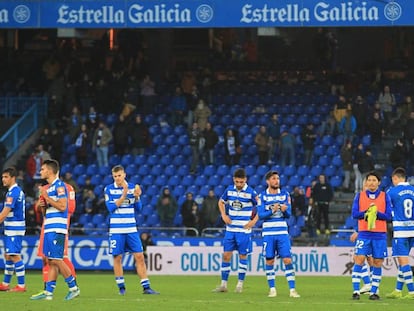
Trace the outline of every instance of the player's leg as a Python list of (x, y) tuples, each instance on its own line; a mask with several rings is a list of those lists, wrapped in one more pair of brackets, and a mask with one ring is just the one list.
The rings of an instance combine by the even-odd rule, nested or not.
[(290, 297), (295, 298), (299, 298), (300, 296), (296, 290), (295, 273), (291, 257), (292, 257), (291, 252), (291, 245), (289, 235), (284, 235), (286, 236), (281, 236), (277, 238), (278, 243), (277, 246), (277, 252), (280, 257), (283, 258), (283, 262), (285, 267), (285, 274), (288, 284), (290, 292)]
[(25, 277), (25, 266), (20, 255), (11, 255), (11, 260), (13, 261), (15, 269), (17, 280), (17, 285), (9, 291), (16, 292), (25, 292), (26, 290)]
[(372, 240), (372, 255), (373, 259), (372, 280), (372, 284), (370, 294), (370, 300), (379, 300), (380, 298), (377, 292), (379, 288), (381, 282), (382, 276), (382, 266), (384, 259), (388, 255), (387, 250), (387, 246), (386, 239), (381, 240)]
[(14, 263), (12, 260), (10, 255), (6, 254), (5, 255), (5, 267), (3, 281), (0, 285), (0, 291), (6, 291), (10, 290), (10, 284), (12, 277), (14, 273)]
[(126, 244), (126, 249), (133, 254), (135, 261), (136, 267), (136, 271), (140, 279), (140, 283), (143, 288), (143, 294), (158, 294), (160, 293), (153, 290), (150, 285), (150, 281), (147, 274), (147, 270), (143, 253), (143, 249), (141, 240), (138, 233), (131, 233), (127, 235)]
[(357, 238), (355, 243), (355, 247), (354, 264), (352, 272), (352, 280), (353, 292), (352, 299), (356, 300), (360, 300), (360, 289), (361, 273), (367, 256), (372, 254), (372, 248), (371, 241), (367, 239), (363, 239)]
[(252, 247), (251, 235), (249, 232), (248, 234), (244, 233), (239, 233), (238, 232), (236, 242), (237, 240), (237, 249), (239, 254), (238, 273), (238, 282), (236, 286), (235, 292), (240, 293), (243, 291), (243, 284), (246, 276), (248, 260), (247, 257), (248, 254), (251, 253)]
[(230, 273), (230, 269), (231, 259), (234, 249), (235, 251), (237, 246), (236, 243), (235, 236), (233, 232), (227, 232), (226, 230), (225, 236), (223, 240), (223, 250), (221, 269), (221, 284), (217, 288), (212, 291), (217, 292), (227, 292), (227, 285)]
[(266, 259), (266, 263), (265, 267), (266, 277), (269, 289), (269, 292), (268, 297), (276, 297), (277, 295), (276, 287), (275, 272), (274, 264), (275, 250), (274, 237), (270, 236), (264, 236), (263, 239), (262, 256)]
[[(394, 238), (392, 242), (392, 253), (393, 257), (397, 257), (398, 261), (398, 271), (395, 289), (390, 293), (386, 294), (386, 297), (391, 299), (402, 298), (402, 291), (405, 281), (405, 275), (407, 278), (408, 283), (412, 288), (412, 272), (410, 266), (404, 268), (404, 266), (408, 265), (408, 255), (410, 250), (408, 238)], [(411, 273), (411, 285), (410, 282), (410, 271)]]
[(122, 264), (122, 257), (125, 251), (126, 235), (124, 234), (110, 234), (109, 241), (110, 248), (109, 252), (113, 257), (113, 268), (115, 279), (120, 295), (124, 295), (126, 290)]
[[(367, 294), (370, 292), (371, 288), (370, 266), (365, 262), (364, 261), (361, 272), (361, 278), (364, 284), (360, 290), (360, 293), (363, 294)], [(373, 257), (369, 257), (367, 258), (371, 258)]]

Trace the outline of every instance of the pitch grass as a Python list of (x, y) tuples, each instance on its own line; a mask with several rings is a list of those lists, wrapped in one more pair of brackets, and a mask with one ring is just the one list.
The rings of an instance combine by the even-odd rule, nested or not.
[(393, 300), (385, 298), (385, 294), (393, 290), (395, 278), (383, 278), (380, 291), (382, 299), (378, 301), (369, 301), (367, 295), (362, 295), (360, 301), (351, 301), (352, 289), (350, 277), (321, 277), (297, 276), (297, 289), (302, 297), (297, 299), (289, 298), (286, 279), (282, 275), (277, 275), (277, 286), (278, 296), (274, 298), (267, 298), (268, 289), (265, 276), (247, 276), (243, 293), (239, 294), (233, 292), (236, 282), (236, 276), (231, 274), (228, 293), (212, 293), (212, 289), (219, 284), (219, 276), (151, 276), (151, 282), (154, 289), (161, 292), (161, 295), (143, 295), (137, 277), (130, 272), (125, 275), (127, 291), (125, 296), (118, 295), (117, 288), (112, 274), (105, 272), (79, 273), (78, 280), (81, 290), (81, 296), (71, 301), (63, 301), (67, 291), (67, 287), (62, 278), (59, 278), (53, 301), (29, 301), (30, 295), (38, 292), (42, 287), (41, 275), (37, 272), (27, 271), (27, 283), (28, 291), (24, 293), (16, 293), (0, 292), (0, 304), (2, 310), (11, 310), (22, 311), (31, 310), (78, 311), (133, 310), (158, 311), (171, 310), (184, 311), (203, 310), (239, 310), (279, 310), (309, 311), (314, 310), (323, 311), (362, 310), (366, 311), (395, 310), (411, 310), (414, 304), (414, 300)]

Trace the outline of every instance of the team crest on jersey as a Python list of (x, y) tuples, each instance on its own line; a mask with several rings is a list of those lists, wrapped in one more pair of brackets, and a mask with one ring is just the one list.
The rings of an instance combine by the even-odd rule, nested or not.
[(8, 204), (8, 205), (13, 203), (13, 198), (11, 197), (7, 197), (6, 200), (6, 204)]
[(242, 202), (241, 202), (237, 200), (235, 201), (233, 201), (231, 205), (233, 209), (242, 209), (243, 207), (243, 206)]
[(57, 189), (57, 193), (60, 197), (60, 195), (64, 195), (65, 193), (65, 188), (63, 187), (58, 187)]

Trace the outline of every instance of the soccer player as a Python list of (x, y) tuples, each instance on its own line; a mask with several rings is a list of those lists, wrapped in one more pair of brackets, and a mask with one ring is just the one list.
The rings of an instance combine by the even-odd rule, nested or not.
[(268, 297), (276, 297), (277, 295), (275, 280), (275, 271), (274, 264), (276, 255), (282, 259), (285, 266), (285, 275), (287, 279), (290, 291), (290, 297), (295, 298), (301, 297), (295, 289), (295, 274), (292, 262), (292, 258), (290, 237), (288, 233), (288, 226), (286, 221), (291, 215), (291, 199), (288, 192), (280, 188), (280, 178), (277, 171), (269, 171), (265, 176), (267, 185), (267, 189), (262, 192), (259, 197), (258, 215), (259, 219), (263, 220), (262, 230), (263, 244), (263, 255), (266, 259), (266, 275), (269, 288), (269, 292)]
[(106, 206), (110, 214), (110, 220), (109, 239), (110, 247), (109, 252), (113, 255), (114, 261), (114, 270), (115, 280), (118, 287), (120, 295), (125, 295), (126, 290), (122, 264), (122, 258), (124, 253), (129, 252), (133, 254), (136, 264), (136, 271), (141, 280), (141, 285), (143, 288), (143, 294), (160, 294), (150, 288), (150, 282), (148, 278), (143, 252), (143, 247), (137, 229), (135, 217), (135, 210), (139, 210), (143, 207), (140, 200), (141, 190), (140, 185), (135, 185), (126, 181), (126, 174), (124, 169), (121, 165), (117, 165), (112, 168), (112, 175), (114, 183), (106, 186), (104, 190)]
[[(21, 254), (22, 244), (22, 238), (25, 234), (26, 225), (25, 222), (25, 195), (20, 187), (17, 185), (16, 180), (17, 172), (15, 168), (11, 167), (5, 169), (2, 173), (2, 183), (7, 189), (3, 210), (0, 214), (0, 223), (4, 222), (4, 226), (5, 260), (5, 268), (3, 281), (0, 285), (0, 291), (22, 292), (26, 292), (25, 279), (25, 266), (22, 260)], [(10, 288), (10, 282), (15, 271), (16, 273), (18, 285), (11, 289)]]
[[(393, 257), (397, 257), (399, 268), (399, 272), (397, 278), (396, 288), (390, 293), (385, 296), (388, 298), (399, 298), (414, 299), (414, 293), (413, 274), (408, 259), (410, 251), (414, 246), (414, 216), (413, 212), (414, 206), (414, 187), (407, 182), (406, 181), (406, 173), (404, 168), (399, 167), (394, 170), (392, 174), (392, 180), (394, 187), (389, 190), (388, 193), (391, 199), (392, 207), (393, 230), (392, 253)], [(402, 297), (402, 290), (405, 282), (409, 291), (406, 296)]]
[(76, 284), (76, 281), (69, 268), (63, 261), (64, 253), (64, 247), (66, 236), (68, 232), (67, 228), (68, 206), (68, 196), (66, 188), (63, 182), (58, 178), (59, 164), (56, 160), (45, 160), (42, 165), (40, 172), (41, 178), (46, 180), (49, 185), (47, 189), (44, 187), (40, 187), (40, 196), (42, 196), (46, 204), (43, 211), (45, 215), (44, 226), (43, 254), (47, 259), (49, 264), (48, 279), (45, 290), (37, 294), (31, 296), (30, 300), (52, 300), (58, 274), (59, 271), (64, 278), (69, 288), (69, 293), (65, 296), (65, 300), (71, 300), (80, 295), (80, 291)]
[(237, 250), (239, 255), (238, 283), (234, 292), (241, 293), (243, 289), (243, 284), (247, 269), (247, 255), (251, 252), (252, 246), (251, 236), (252, 230), (258, 219), (255, 209), (258, 203), (258, 196), (255, 190), (247, 185), (247, 177), (244, 169), (240, 168), (235, 170), (233, 177), (234, 185), (228, 186), (222, 195), (218, 203), (218, 206), (223, 220), (226, 225), (226, 230), (223, 242), (223, 252), (221, 268), (221, 285), (214, 289), (213, 292), (228, 292), (227, 285), (230, 272), (230, 263), (233, 251)]
[[(364, 262), (364, 263), (361, 270), (360, 277), (362, 280), (364, 284), (362, 288), (360, 290), (360, 294), (369, 294), (371, 289), (371, 279), (370, 275), (371, 275), (372, 260), (372, 256), (370, 255), (366, 257), (367, 261), (368, 262)], [(353, 232), (350, 237), (350, 241), (354, 243), (356, 242), (358, 236), (358, 232)], [(354, 256), (354, 262), (355, 260), (355, 254)]]
[[(69, 235), (70, 221), (71, 217), (75, 211), (76, 207), (76, 203), (75, 190), (70, 184), (64, 183), (68, 194), (68, 213), (67, 224), (68, 234), (66, 235), (64, 249), (64, 255), (63, 259), (64, 263), (68, 266), (74, 278), (76, 279), (76, 272), (73, 264), (68, 257), (68, 245)], [(44, 284), (44, 289), (46, 289), (46, 284), (48, 280), (49, 264), (46, 257), (44, 256), (43, 251), (44, 227), (44, 222), (43, 222), (40, 235), (37, 255), (42, 258), (42, 272)], [(43, 207), (46, 206), (46, 202), (42, 196), (40, 196), (36, 208), (41, 211)], [(49, 185), (44, 185), (45, 189), (49, 188)]]
[(358, 220), (358, 236), (355, 247), (355, 263), (353, 267), (352, 276), (353, 294), (351, 299), (360, 300), (360, 285), (361, 273), (366, 257), (373, 255), (372, 282), (369, 300), (379, 300), (380, 298), (377, 292), (381, 281), (382, 273), (382, 264), (387, 254), (387, 221), (391, 220), (391, 201), (388, 195), (384, 192), (379, 190), (379, 186), (381, 179), (377, 172), (371, 170), (366, 177), (366, 190), (359, 193), (355, 196), (352, 209), (352, 217)]

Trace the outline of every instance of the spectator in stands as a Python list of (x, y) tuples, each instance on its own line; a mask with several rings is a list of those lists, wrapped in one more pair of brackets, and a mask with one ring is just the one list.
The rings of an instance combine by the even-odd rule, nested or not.
[(402, 131), (410, 117), (410, 113), (414, 110), (414, 105), (412, 101), (412, 97), (410, 96), (406, 96), (401, 104), (398, 108), (397, 113), (397, 119), (401, 126)]
[(142, 112), (145, 114), (151, 113), (153, 110), (153, 108), (156, 103), (155, 82), (153, 82), (148, 74), (146, 74), (140, 84), (140, 90), (141, 88), (140, 95), (141, 100)]
[(206, 127), (202, 134), (203, 137), (205, 141), (205, 143), (204, 147), (202, 151), (202, 155), (203, 161), (205, 165), (214, 164), (215, 160), (214, 153), (214, 149), (216, 145), (218, 142), (218, 136), (214, 129), (212, 127), (211, 123), (207, 122)]
[(87, 127), (86, 124), (82, 124), (81, 127), (81, 131), (75, 142), (76, 148), (76, 153), (77, 161), (78, 163), (87, 164), (87, 162), (90, 150), (92, 137), (91, 136), (90, 132)]
[(222, 224), (220, 214), (218, 207), (218, 199), (215, 194), (213, 189), (210, 189), (207, 196), (204, 199), (202, 203), (200, 214), (200, 230), (201, 230), (208, 227), (218, 227), (220, 223), (221, 224)]
[(280, 126), (277, 114), (273, 114), (271, 120), (267, 126), (267, 131), (269, 135), (269, 154), (268, 156), (270, 163), (268, 164), (272, 163), (273, 159), (275, 158), (276, 154), (278, 151), (280, 140)]
[(313, 151), (314, 151), (315, 143), (317, 136), (317, 135), (314, 130), (314, 126), (312, 123), (308, 123), (303, 131), (301, 136), (304, 152), (304, 164), (309, 166), (312, 165)]
[(58, 160), (58, 162), (61, 158), (62, 150), (62, 146), (63, 138), (61, 133), (56, 127), (52, 127), (51, 136), (51, 144), (50, 153), (52, 158)]
[(134, 156), (140, 154), (144, 154), (146, 149), (151, 146), (151, 137), (147, 126), (142, 121), (142, 116), (138, 114), (135, 116), (135, 120), (130, 126), (129, 132), (131, 144), (131, 151)]
[(346, 111), (346, 115), (342, 118), (339, 124), (339, 133), (343, 135), (344, 136), (344, 140), (348, 140), (352, 142), (357, 128), (357, 123), (355, 118), (352, 114), (352, 110), (351, 109), (347, 109)]
[(194, 122), (194, 111), (197, 107), (197, 105), (200, 99), (200, 93), (198, 88), (197, 85), (193, 85), (192, 90), (190, 94), (185, 94), (186, 98), (187, 106), (188, 110), (187, 119), (187, 124), (191, 124), (190, 125)]
[(257, 147), (259, 158), (259, 165), (263, 165), (267, 164), (269, 157), (268, 159), (269, 153), (269, 136), (267, 132), (266, 126), (262, 125), (259, 130), (259, 131), (256, 135), (254, 141)]
[(305, 216), (307, 212), (306, 199), (304, 189), (301, 187), (297, 186), (297, 188), (296, 186), (291, 194), (291, 198), (292, 202), (291, 204), (292, 208), (292, 216), (294, 216), (297, 218), (301, 216)]
[(393, 169), (395, 169), (399, 167), (406, 168), (407, 166), (407, 159), (408, 161), (407, 154), (408, 154), (406, 146), (403, 139), (402, 138), (398, 138), (393, 148), (390, 153), (389, 158), (389, 160)]
[(403, 134), (404, 136), (405, 142), (406, 140), (407, 145), (411, 143), (414, 138), (414, 111), (411, 111), (408, 119), (404, 128)]
[(393, 93), (391, 93), (389, 85), (385, 85), (382, 92), (379, 94), (378, 101), (380, 105), (381, 109), (384, 113), (384, 117), (386, 126), (387, 129), (389, 127), (387, 126), (392, 126), (394, 113), (396, 109), (396, 102), (395, 97)]
[(146, 232), (142, 232), (140, 236), (141, 241), (143, 250), (144, 258), (146, 265), (147, 267), (148, 265), (148, 260), (147, 247), (155, 245), (150, 234)]
[(328, 115), (325, 120), (322, 121), (322, 123), (319, 128), (318, 131), (319, 136), (330, 135), (334, 135), (337, 133), (336, 120), (334, 116), (334, 111), (330, 111)]
[(4, 165), (7, 155), (7, 149), (3, 142), (0, 141), (0, 169), (2, 169)]
[(183, 125), (184, 121), (185, 113), (187, 113), (187, 106), (186, 99), (182, 94), (181, 88), (180, 87), (176, 87), (175, 93), (170, 102), (169, 108), (170, 114), (170, 121), (172, 126)]
[(362, 174), (359, 167), (359, 163), (361, 163), (362, 159), (364, 156), (364, 147), (362, 143), (359, 143), (353, 153), (353, 167), (355, 178), (355, 182), (354, 180), (355, 186), (355, 193), (359, 193), (363, 188), (363, 183)]
[(87, 117), (86, 124), (88, 128), (89, 129), (94, 131), (98, 126), (98, 118), (97, 113), (94, 106), (90, 106), (92, 107), (89, 107), (88, 115)]
[(112, 138), (112, 134), (108, 127), (106, 126), (105, 122), (101, 120), (98, 127), (95, 131), (92, 142), (92, 148), (96, 153), (98, 165), (100, 167), (104, 166), (108, 166), (108, 159), (109, 143), (111, 142)]
[(359, 137), (365, 135), (366, 130), (367, 116), (369, 112), (369, 109), (362, 96), (357, 96), (355, 101), (352, 105), (352, 115), (355, 117), (357, 125), (356, 133)]
[(353, 154), (352, 145), (351, 141), (347, 140), (342, 147), (340, 153), (341, 158), (342, 162), (342, 166), (343, 170), (344, 178), (342, 186), (342, 190), (346, 192), (350, 192), (351, 191), (350, 186), (351, 173), (353, 169)]
[(295, 151), (296, 145), (296, 141), (295, 136), (286, 130), (281, 133), (280, 145), (281, 153), (281, 159), (280, 163), (282, 166), (291, 165), (295, 165), (295, 159), (296, 155)]
[(113, 137), (114, 149), (114, 153), (119, 155), (121, 156), (127, 153), (128, 146), (130, 145), (128, 140), (129, 134), (129, 125), (123, 114), (120, 114), (118, 120), (115, 125), (113, 129)]
[[(199, 222), (199, 217), (198, 206), (194, 199), (193, 200), (193, 195), (190, 191), (186, 195), (186, 199), (183, 203), (181, 207), (181, 213), (183, 221), (183, 225), (188, 228), (195, 228), (197, 229)], [(190, 229), (186, 231), (186, 235), (189, 236), (196, 236), (197, 232), (191, 229)]]
[(171, 195), (170, 190), (168, 187), (164, 187), (161, 194), (159, 197), (156, 205), (156, 209), (158, 214), (160, 218), (161, 226), (164, 227), (172, 227), (174, 224), (174, 218), (177, 212), (178, 208), (177, 202), (176, 202), (175, 198)]
[(377, 156), (378, 152), (381, 147), (382, 143), (382, 139), (385, 134), (385, 123), (381, 120), (380, 115), (378, 111), (375, 111), (372, 116), (368, 121), (367, 128), (367, 132), (371, 137), (371, 145), (370, 145), (372, 149), (374, 158)]
[(365, 179), (367, 174), (375, 169), (375, 162), (371, 152), (371, 148), (367, 147), (361, 158), (359, 160), (358, 164), (359, 172), (360, 170), (362, 176), (362, 180), (364, 180)]
[(349, 109), (350, 108), (345, 97), (343, 96), (339, 96), (339, 99), (337, 103), (334, 107), (333, 114), (336, 121), (337, 127), (338, 129), (339, 124), (342, 119), (346, 114), (347, 109)]
[(80, 113), (79, 109), (77, 106), (73, 106), (71, 115), (67, 118), (66, 118), (68, 133), (74, 141), (76, 139), (79, 134), (82, 122), (82, 117)]
[(41, 179), (40, 175), (40, 171), (43, 161), (39, 153), (39, 151), (37, 147), (29, 157), (26, 162), (26, 171), (29, 177), (32, 184)]
[(90, 214), (92, 215), (97, 213), (96, 197), (93, 190), (90, 189), (85, 191), (83, 197), (82, 195), (83, 206), (84, 204), (85, 213)]
[(67, 184), (71, 185), (74, 188), (75, 192), (75, 193), (79, 193), (80, 189), (78, 185), (75, 180), (74, 180), (71, 172), (66, 172), (63, 177), (63, 181)]
[(234, 130), (230, 128), (229, 127), (226, 131), (224, 139), (225, 157), (225, 161), (227, 165), (235, 165), (239, 163), (242, 150), (240, 144), (239, 139)]
[(37, 148), (39, 152), (39, 156), (42, 158), (42, 162), (43, 161), (51, 159), (51, 157), (49, 153), (45, 150), (43, 145), (42, 144), (38, 144)]
[(194, 122), (188, 132), (189, 142), (192, 152), (192, 157), (190, 169), (190, 173), (192, 174), (196, 173), (197, 167), (199, 163), (200, 155), (200, 150), (202, 150), (203, 149), (205, 144), (205, 140), (198, 126), (198, 122)]
[[(310, 197), (308, 203), (308, 205), (305, 218), (306, 227), (308, 234), (309, 242), (309, 246), (317, 246), (317, 234), (316, 227), (317, 211), (315, 207), (314, 206), (314, 201), (312, 197)], [(315, 186), (316, 182), (316, 181), (312, 182)]]
[(333, 198), (333, 190), (331, 186), (328, 182), (325, 175), (321, 174), (318, 179), (318, 181), (313, 188), (312, 195), (313, 201), (313, 205), (317, 211), (316, 216), (317, 214), (317, 219), (316, 223), (317, 233), (320, 234), (321, 232), (321, 223), (323, 217), (324, 223), (325, 234), (330, 234), (329, 225), (329, 209), (330, 203)]
[(42, 132), (38, 140), (38, 143), (43, 145), (45, 150), (50, 153), (51, 149), (51, 139), (52, 139), (50, 131), (48, 127), (45, 127)]
[(204, 131), (208, 122), (208, 118), (211, 116), (211, 112), (210, 108), (206, 105), (203, 99), (199, 99), (196, 109), (194, 111), (194, 122), (197, 122), (200, 130)]
[(407, 147), (407, 156), (408, 160), (407, 167), (407, 175), (409, 176), (413, 176), (414, 174), (414, 138), (413, 138), (410, 143)]

